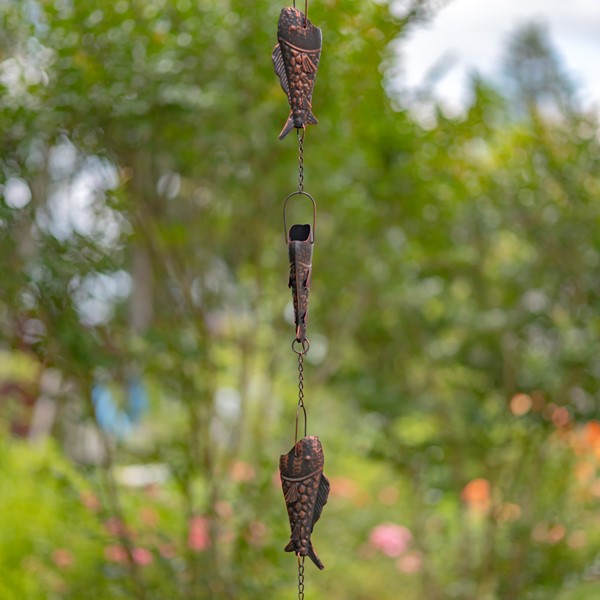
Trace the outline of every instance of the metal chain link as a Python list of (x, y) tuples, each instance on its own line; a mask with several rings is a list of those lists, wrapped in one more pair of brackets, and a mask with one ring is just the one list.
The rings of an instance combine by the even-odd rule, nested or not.
[(302, 412), (304, 419), (304, 432), (303, 437), (306, 437), (307, 433), (307, 414), (304, 402), (304, 368), (303, 364), (305, 351), (301, 353), (298, 353), (298, 401), (296, 414), (295, 437), (295, 445), (298, 441), (298, 434), (299, 417)]
[(298, 128), (297, 132), (299, 147), (299, 155), (298, 178), (298, 191), (303, 193), (304, 189), (304, 164), (303, 166), (304, 158), (304, 138), (305, 130)]
[(298, 380), (299, 378), (298, 385), (298, 406), (304, 406), (304, 378), (303, 374), (304, 370), (303, 364), (304, 354), (298, 354)]
[(298, 600), (304, 600), (304, 562), (305, 558), (303, 555), (302, 557), (298, 556)]

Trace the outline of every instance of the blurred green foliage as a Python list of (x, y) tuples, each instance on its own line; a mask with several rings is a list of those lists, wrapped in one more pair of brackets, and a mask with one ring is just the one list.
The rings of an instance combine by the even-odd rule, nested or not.
[[(276, 477), (277, 457), (292, 444), (296, 389), (286, 254), (281, 228), (281, 201), (295, 188), (297, 147), (276, 138), (289, 110), (270, 62), (279, 9), (273, 2), (228, 0), (8, 1), (0, 3), (1, 262), (0, 469), (0, 599), (104, 599), (279, 598), (295, 594), (295, 559), (282, 551), (290, 531)], [(337, 599), (590, 600), (597, 597), (600, 573), (600, 420), (598, 381), (600, 374), (600, 226), (598, 127), (596, 118), (579, 109), (576, 96), (539, 28), (518, 31), (508, 51), (505, 88), (474, 77), (466, 115), (450, 118), (437, 106), (425, 121), (416, 120), (399, 90), (393, 46), (433, 8), (425, 1), (406, 3), (402, 17), (385, 2), (324, 0), (310, 5), (310, 18), (323, 29), (325, 44), (313, 101), (319, 124), (306, 132), (306, 185), (319, 205), (306, 376), (309, 433), (322, 437), (333, 492), (313, 537), (327, 570), (320, 574), (307, 564), (307, 596)], [(127, 436), (103, 430), (91, 399), (100, 384), (112, 394), (115, 415), (127, 415), (129, 382), (144, 382), (149, 410)], [(13, 434), (36, 436), (50, 431), (54, 442), (27, 444)], [(291, 218), (306, 218), (300, 203)]]

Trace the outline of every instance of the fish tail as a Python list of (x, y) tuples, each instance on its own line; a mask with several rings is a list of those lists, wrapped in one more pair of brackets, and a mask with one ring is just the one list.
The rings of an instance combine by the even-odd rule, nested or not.
[(309, 557), (317, 567), (321, 570), (325, 568), (323, 564), (317, 555), (312, 545), (312, 542), (309, 542), (308, 555)]
[(291, 131), (294, 127), (294, 124), (293, 113), (291, 110), (288, 118), (280, 134), (279, 135), (279, 140), (283, 140)]

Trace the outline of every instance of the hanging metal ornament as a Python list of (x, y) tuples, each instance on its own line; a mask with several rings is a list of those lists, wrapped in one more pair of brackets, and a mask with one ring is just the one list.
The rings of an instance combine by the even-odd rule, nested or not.
[(281, 86), (288, 98), (291, 110), (288, 118), (279, 136), (280, 141), (286, 137), (293, 128), (303, 129), (307, 124), (317, 124), (317, 120), (312, 111), (312, 94), (321, 53), (322, 37), (321, 30), (315, 27), (307, 17), (308, 7), (308, 1), (306, 1), (304, 14), (294, 6), (282, 9), (279, 20), (277, 33), (278, 43), (273, 50), (272, 57), (275, 71), (280, 80)]
[(298, 557), (308, 556), (321, 571), (325, 567), (314, 550), (310, 537), (317, 521), (328, 498), (330, 486), (328, 479), (323, 473), (324, 457), (321, 442), (317, 436), (306, 436), (299, 440), (287, 454), (280, 457), (280, 474), (291, 527), (291, 534), (289, 543), (285, 548), (286, 552), (295, 552)]
[[(288, 246), (288, 253), (290, 266), (289, 287), (291, 288), (295, 316), (296, 334), (295, 341), (303, 344), (307, 342), (306, 334), (308, 315), (308, 301), (311, 282), (312, 260), (316, 222), (316, 204), (312, 196), (302, 190), (289, 194), (284, 203), (284, 210), (283, 214), (285, 239)], [(313, 224), (293, 224), (288, 231), (286, 220), (286, 209), (288, 201), (295, 196), (305, 196), (312, 202), (313, 212)]]
[[(311, 535), (328, 499), (330, 484), (323, 472), (324, 464), (323, 448), (318, 436), (307, 436), (307, 414), (304, 398), (304, 358), (311, 346), (307, 336), (308, 308), (316, 225), (316, 203), (313, 197), (304, 190), (304, 141), (306, 125), (318, 123), (312, 111), (312, 95), (321, 54), (322, 34), (307, 18), (309, 0), (305, 0), (304, 14), (294, 6), (281, 9), (277, 34), (278, 42), (272, 53), (274, 68), (290, 105), (290, 114), (279, 136), (280, 141), (296, 127), (299, 147), (298, 164), (298, 189), (287, 196), (283, 206), (284, 231), (290, 266), (289, 286), (292, 291), (295, 320), (295, 336), (291, 346), (298, 359), (298, 401), (296, 413), (294, 445), (288, 453), (281, 456), (279, 464), (281, 482), (291, 529), (290, 539), (284, 551), (295, 553), (298, 559), (298, 599), (304, 600), (304, 560), (307, 555), (319, 569), (325, 568), (312, 546)], [(288, 229), (286, 213), (289, 201), (295, 197), (308, 199), (312, 206), (312, 224), (293, 223)], [(303, 420), (303, 438), (298, 439), (299, 422)]]

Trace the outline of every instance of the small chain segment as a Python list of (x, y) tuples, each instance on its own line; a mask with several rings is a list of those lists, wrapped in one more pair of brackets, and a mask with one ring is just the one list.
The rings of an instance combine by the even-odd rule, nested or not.
[(298, 600), (304, 600), (304, 562), (305, 558), (303, 555), (302, 557), (298, 556)]
[(304, 378), (303, 374), (304, 370), (303, 361), (304, 354), (298, 354), (298, 380), (299, 378), (298, 387), (298, 406), (303, 408), (304, 404)]
[(307, 414), (304, 402), (304, 364), (303, 366), (304, 356), (308, 349), (298, 352), (298, 401), (296, 415), (295, 438), (295, 445), (298, 441), (298, 432), (300, 416), (302, 413), (304, 422), (304, 430), (303, 437), (306, 437), (307, 433)]
[(304, 158), (304, 138), (305, 130), (298, 127), (297, 132), (299, 147), (299, 152), (298, 175), (298, 191), (303, 193), (304, 189), (304, 164), (303, 166)]

